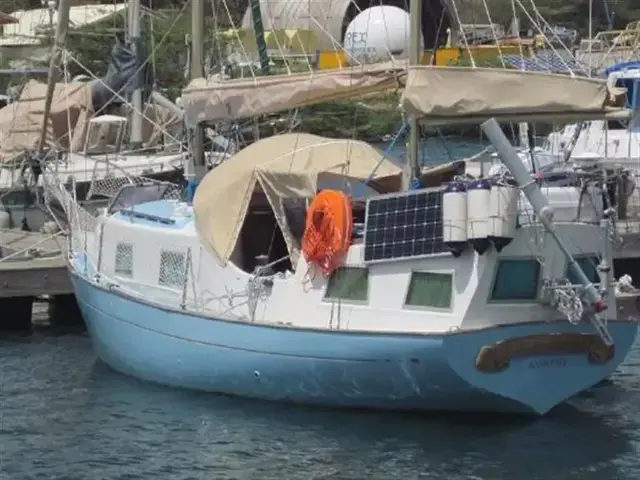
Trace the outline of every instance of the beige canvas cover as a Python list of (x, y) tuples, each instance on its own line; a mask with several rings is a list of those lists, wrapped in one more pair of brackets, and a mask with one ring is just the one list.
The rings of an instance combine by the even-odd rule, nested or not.
[[(163, 106), (151, 102), (147, 102), (143, 109), (142, 130), (142, 137), (145, 147), (154, 147), (160, 145), (166, 132), (169, 142), (173, 142), (173, 139), (180, 140), (182, 133), (183, 125), (181, 116)], [(123, 104), (120, 109), (120, 115), (127, 117), (134, 111), (130, 104)]]
[(185, 119), (188, 125), (226, 120), (242, 119), (265, 114), (269, 114), (319, 103), (346, 99), (365, 94), (387, 90), (398, 87), (398, 74), (404, 71), (405, 66), (389, 63), (286, 75), (278, 75), (230, 80), (194, 79), (183, 92), (182, 99), (185, 112)]
[(166, 132), (169, 142), (173, 143), (174, 139), (180, 141), (183, 127), (182, 118), (174, 112), (160, 105), (149, 102), (145, 107), (144, 111), (143, 128), (143, 139), (145, 147), (152, 147), (160, 145)]
[[(0, 109), (0, 163), (7, 163), (25, 151), (36, 148), (39, 141), (44, 111), (46, 84), (35, 80), (30, 80), (24, 87), (18, 100)], [(55, 84), (50, 118), (48, 125), (46, 137), (46, 146), (73, 151), (80, 150), (83, 146), (88, 121), (92, 114), (92, 103), (91, 90), (89, 84), (80, 82), (65, 84), (61, 83)]]
[(312, 198), (316, 192), (318, 177), (321, 173), (336, 174), (359, 180), (367, 179), (375, 171), (374, 178), (390, 190), (399, 189), (401, 169), (388, 160), (380, 161), (384, 155), (379, 150), (362, 141), (326, 138), (304, 133), (290, 133), (266, 138), (247, 147), (208, 173), (197, 188), (193, 204), (197, 230), (204, 245), (222, 261), (226, 262), (232, 254), (242, 226), (254, 191), (260, 189), (266, 194), (280, 226), (294, 263), (298, 254), (297, 247), (289, 232), (281, 202), (281, 198)]
[(516, 120), (534, 117), (544, 120), (599, 117), (624, 112), (624, 89), (609, 89), (604, 80), (514, 70), (453, 67), (415, 66), (409, 68), (406, 84), (401, 100), (402, 107), (409, 115), (423, 119), (426, 123), (476, 122), (489, 118)]

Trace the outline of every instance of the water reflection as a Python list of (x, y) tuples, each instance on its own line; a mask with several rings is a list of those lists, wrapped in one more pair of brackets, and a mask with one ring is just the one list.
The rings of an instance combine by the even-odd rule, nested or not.
[(634, 407), (638, 404), (637, 349), (624, 367), (611, 380), (559, 407), (545, 418), (481, 415), (408, 414), (389, 412), (329, 410), (247, 400), (213, 394), (195, 393), (148, 384), (117, 374), (95, 359), (88, 336), (76, 333), (62, 336), (43, 334), (0, 341), (0, 374), (3, 378), (0, 400), (2, 419), (2, 470), (10, 478), (94, 478), (99, 471), (100, 478), (206, 478), (291, 479), (329, 478), (348, 479), (430, 478), (449, 479), (571, 479), (636, 478), (640, 470), (637, 453), (639, 420)]

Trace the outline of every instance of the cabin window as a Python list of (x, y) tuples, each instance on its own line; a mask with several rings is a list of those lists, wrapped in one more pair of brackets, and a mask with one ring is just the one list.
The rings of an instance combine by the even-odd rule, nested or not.
[(492, 290), (491, 299), (497, 301), (507, 301), (532, 300), (537, 297), (540, 269), (540, 265), (538, 261), (534, 259), (505, 259), (499, 261), (498, 267)]
[(610, 120), (608, 121), (607, 122), (607, 129), (610, 130), (625, 130), (627, 129), (627, 125), (623, 122), (618, 120)]
[(133, 245), (131, 244), (119, 242), (116, 247), (114, 271), (116, 275), (123, 277), (133, 277)]
[[(582, 256), (580, 257), (575, 257), (577, 264), (581, 267), (589, 281), (595, 284), (599, 283), (600, 279), (597, 267), (599, 260), (596, 256)], [(566, 277), (571, 284), (575, 285), (580, 283), (578, 278), (569, 267), (568, 263), (567, 266)]]
[(405, 301), (405, 306), (411, 306), (435, 308), (447, 309), (451, 308), (453, 277), (451, 274), (430, 272), (412, 272), (411, 279)]
[(185, 282), (185, 253), (166, 251), (161, 251), (159, 280), (158, 281), (159, 285), (167, 287), (178, 287), (182, 288)]
[(366, 302), (368, 298), (368, 268), (354, 267), (340, 267), (332, 274), (328, 282), (325, 297), (327, 299), (331, 299)]

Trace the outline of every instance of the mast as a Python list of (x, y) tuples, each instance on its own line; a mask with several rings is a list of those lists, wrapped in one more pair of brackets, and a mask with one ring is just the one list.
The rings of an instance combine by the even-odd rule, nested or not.
[(592, 75), (592, 61), (593, 61), (592, 57), (593, 35), (593, 0), (589, 0), (588, 9), (589, 22), (588, 23), (588, 32), (589, 38), (588, 51), (589, 61), (588, 65), (589, 69), (588, 74), (590, 78)]
[(46, 144), (46, 140), (47, 130), (51, 108), (55, 86), (58, 79), (58, 70), (57, 66), (60, 60), (64, 47), (68, 30), (70, 6), (70, 0), (59, 0), (57, 12), (57, 18), (54, 41), (52, 47), (44, 108), (40, 136), (37, 149), (38, 153), (42, 153)]
[(603, 0), (603, 4), (605, 13), (607, 20), (607, 30), (613, 30), (613, 19), (614, 21), (615, 11), (612, 9), (610, 9), (609, 0)]
[[(422, 11), (422, 0), (410, 0), (410, 35), (409, 58), (409, 66), (420, 65), (422, 53), (421, 48), (421, 39), (422, 31), (421, 27)], [(417, 118), (411, 117), (409, 120), (409, 126), (410, 132), (408, 146), (408, 166), (409, 172), (406, 172), (409, 176), (406, 187), (409, 187), (411, 178), (419, 178), (420, 174), (419, 155), (419, 126)]]
[[(191, 0), (191, 81), (198, 78), (204, 78), (204, 0)], [(206, 165), (204, 147), (204, 126), (199, 124), (190, 129), (191, 137), (191, 158), (185, 161), (185, 177), (188, 183), (187, 190), (187, 196), (192, 199), (196, 186), (206, 173)]]
[[(131, 120), (131, 124), (130, 143), (133, 150), (142, 149), (143, 140), (142, 93), (142, 86), (138, 84), (132, 94), (131, 102), (133, 109)], [(128, 33), (130, 46), (134, 54), (134, 58), (138, 59), (138, 44), (140, 37), (140, 0), (128, 0)]]
[(261, 0), (249, 0), (254, 33), (258, 50), (261, 68), (261, 73), (264, 75), (269, 75), (269, 59), (262, 20), (261, 9)]

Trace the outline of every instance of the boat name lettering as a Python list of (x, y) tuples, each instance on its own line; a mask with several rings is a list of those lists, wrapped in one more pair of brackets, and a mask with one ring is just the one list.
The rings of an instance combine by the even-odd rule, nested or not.
[(567, 366), (566, 359), (555, 358), (557, 359), (546, 359), (534, 360), (529, 363), (529, 368), (533, 369), (546, 368), (563, 368)]

